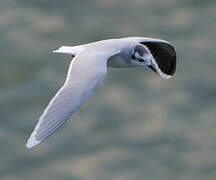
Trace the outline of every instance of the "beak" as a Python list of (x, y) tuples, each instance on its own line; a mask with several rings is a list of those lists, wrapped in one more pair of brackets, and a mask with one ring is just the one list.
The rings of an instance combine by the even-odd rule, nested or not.
[(156, 73), (157, 73), (157, 72), (152, 65), (148, 65), (148, 67)]

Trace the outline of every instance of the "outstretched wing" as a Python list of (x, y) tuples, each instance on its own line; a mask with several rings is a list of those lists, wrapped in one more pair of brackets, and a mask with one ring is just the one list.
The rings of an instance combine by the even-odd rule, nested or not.
[(86, 49), (76, 56), (72, 61), (69, 68), (66, 80), (64, 84), (57, 93), (52, 99), (47, 107), (39, 119), (38, 123), (28, 140), (26, 147), (30, 148), (38, 144), (54, 132), (58, 128), (79, 108), (87, 99), (93, 92), (96, 87), (104, 78), (106, 74), (107, 68), (107, 60), (114, 55), (118, 54), (118, 51), (113, 50), (109, 50), (105, 52), (98, 52), (95, 50)]
[(174, 48), (170, 44), (162, 42), (142, 42), (150, 51), (153, 57), (152, 61), (152, 65), (155, 70), (164, 78), (168, 79), (173, 76), (174, 72), (175, 74), (176, 66), (176, 53)]

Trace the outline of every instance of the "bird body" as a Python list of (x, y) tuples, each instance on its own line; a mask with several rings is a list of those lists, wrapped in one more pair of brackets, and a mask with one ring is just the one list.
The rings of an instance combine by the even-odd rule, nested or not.
[(67, 120), (89, 97), (97, 86), (105, 77), (107, 70), (107, 65), (113, 67), (121, 68), (126, 67), (136, 67), (138, 66), (149, 67), (156, 72), (163, 78), (168, 79), (174, 74), (176, 66), (176, 54), (172, 45), (166, 41), (158, 39), (138, 37), (128, 37), (130, 38), (112, 39), (104, 40), (100, 41), (77, 46), (63, 46), (52, 52), (59, 53), (68, 54), (74, 57), (71, 62), (66, 79), (64, 84), (52, 99), (39, 119), (39, 120), (27, 143), (27, 147), (30, 148), (38, 144), (49, 136)]

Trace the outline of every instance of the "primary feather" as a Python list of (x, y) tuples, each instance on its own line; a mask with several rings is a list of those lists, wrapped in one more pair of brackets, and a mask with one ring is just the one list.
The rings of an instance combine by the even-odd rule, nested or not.
[(39, 119), (38, 123), (35, 128), (28, 141), (26, 147), (30, 148), (38, 144), (50, 135), (68, 119), (87, 99), (93, 92), (96, 87), (104, 78), (106, 74), (106, 63), (109, 58), (119, 52), (111, 50), (113, 51), (100, 52), (93, 50), (90, 51), (86, 50), (75, 57), (72, 61), (70, 65), (66, 80), (64, 84), (50, 102), (44, 112)]

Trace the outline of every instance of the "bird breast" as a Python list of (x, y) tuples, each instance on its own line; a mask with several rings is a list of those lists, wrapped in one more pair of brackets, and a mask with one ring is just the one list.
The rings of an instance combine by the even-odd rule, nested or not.
[(132, 67), (130, 61), (130, 59), (124, 57), (123, 58), (121, 54), (117, 54), (119, 55), (116, 55), (112, 57), (108, 60), (107, 65), (110, 67), (121, 68), (125, 68)]

